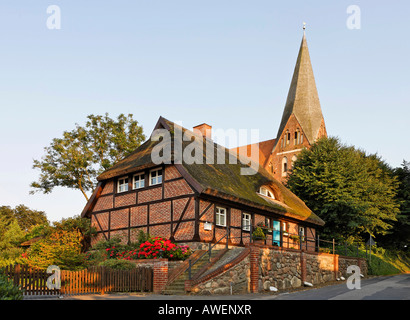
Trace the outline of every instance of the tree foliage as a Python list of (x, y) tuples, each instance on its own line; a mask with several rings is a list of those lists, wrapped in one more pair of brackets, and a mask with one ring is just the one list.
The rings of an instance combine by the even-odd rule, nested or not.
[(29, 230), (33, 226), (40, 224), (48, 224), (48, 221), (45, 212), (31, 209), (26, 206), (21, 204), (17, 206), (13, 209), (8, 206), (0, 206), (0, 216), (4, 217), (7, 221), (12, 222), (10, 221), (16, 220), (22, 230), (25, 231)]
[(107, 113), (103, 116), (99, 115), (89, 115), (85, 126), (81, 126), (77, 124), (75, 129), (71, 131), (64, 131), (62, 138), (54, 138), (49, 146), (45, 148), (45, 154), (41, 160), (34, 160), (33, 168), (41, 170), (39, 181), (30, 183), (32, 188), (31, 194), (38, 190), (44, 193), (51, 193), (54, 187), (65, 187), (80, 190), (88, 201), (87, 191), (94, 190), (97, 176), (136, 149), (145, 139), (142, 128), (134, 118), (132, 114), (125, 115), (121, 114), (114, 121)]
[(398, 185), (397, 181), (388, 165), (375, 155), (368, 155), (364, 152), (348, 146), (342, 145), (337, 138), (321, 138), (308, 150), (303, 150), (294, 164), (293, 170), (287, 182), (287, 186), (306, 203), (308, 207), (322, 218), (326, 223), (323, 231), (324, 237), (360, 241), (369, 233), (374, 236), (386, 234), (396, 219), (399, 209), (396, 197)]
[(400, 212), (397, 216), (397, 221), (393, 225), (393, 230), (386, 235), (381, 240), (384, 246), (394, 248), (400, 248), (402, 249), (407, 248), (410, 244), (410, 162), (404, 161), (400, 167), (394, 169), (394, 174), (398, 181), (399, 182), (399, 186), (397, 194), (397, 199), (400, 204)]
[(81, 233), (76, 230), (72, 231), (57, 230), (51, 234), (51, 235), (36, 242), (31, 246), (26, 257), (26, 262), (31, 266), (43, 269), (51, 265), (56, 265), (63, 269), (70, 270), (74, 270), (78, 268), (82, 268), (84, 263), (84, 258), (81, 253), (82, 244), (81, 246), (82, 237)]

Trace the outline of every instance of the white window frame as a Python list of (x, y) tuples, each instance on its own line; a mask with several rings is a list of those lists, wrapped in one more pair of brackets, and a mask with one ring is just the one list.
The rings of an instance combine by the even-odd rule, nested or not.
[(242, 230), (246, 231), (250, 231), (251, 229), (251, 214), (247, 213), (243, 213), (242, 222)]
[[(155, 169), (150, 171), (149, 180), (149, 184), (150, 186), (155, 185), (163, 184), (162, 183), (163, 172), (162, 168), (158, 168), (160, 169)], [(161, 175), (158, 175), (158, 171), (161, 171)], [(156, 172), (155, 177), (153, 177), (153, 173)], [(155, 179), (155, 182), (153, 182), (153, 179)]]
[[(133, 177), (133, 182), (132, 184), (133, 190), (138, 189), (144, 188), (145, 186), (145, 175), (142, 171), (142, 173), (135, 174)], [(136, 186), (136, 182), (138, 182), (138, 186)], [(142, 180), (141, 178), (142, 176)], [(136, 179), (137, 178), (139, 179)]]
[[(118, 193), (127, 192), (129, 189), (129, 177), (127, 176), (123, 176), (125, 177), (118, 178), (117, 183), (117, 191)], [(125, 181), (127, 182), (121, 183), (121, 181)]]
[(270, 198), (275, 199), (274, 195), (273, 194), (270, 190), (265, 187), (260, 187), (259, 192), (261, 194), (265, 196), (270, 197)]
[(216, 207), (215, 225), (226, 227), (227, 208), (218, 207)]

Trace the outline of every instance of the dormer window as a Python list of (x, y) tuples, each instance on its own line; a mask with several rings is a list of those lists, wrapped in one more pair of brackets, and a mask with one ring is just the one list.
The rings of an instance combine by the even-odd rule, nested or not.
[(270, 190), (265, 187), (261, 187), (259, 191), (260, 194), (271, 198), (274, 199), (275, 199), (274, 195), (273, 194)]
[(162, 182), (162, 169), (156, 169), (151, 171), (150, 172), (150, 185), (154, 185), (161, 184)]
[(120, 192), (124, 192), (128, 191), (128, 177), (118, 178), (117, 190), (120, 194)]

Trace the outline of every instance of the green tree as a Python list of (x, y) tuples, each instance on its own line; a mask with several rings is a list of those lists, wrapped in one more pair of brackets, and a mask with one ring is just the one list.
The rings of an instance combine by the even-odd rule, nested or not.
[(95, 188), (96, 177), (104, 171), (136, 149), (145, 139), (142, 128), (134, 118), (132, 114), (125, 115), (121, 114), (114, 121), (107, 113), (103, 116), (97, 115), (89, 115), (85, 126), (79, 126), (77, 123), (75, 129), (71, 131), (65, 131), (62, 137), (53, 139), (50, 145), (45, 148), (45, 154), (41, 160), (34, 160), (33, 168), (41, 170), (39, 181), (31, 183), (32, 190), (29, 192), (41, 191), (44, 193), (51, 193), (54, 187), (65, 187), (80, 190), (86, 199), (88, 200), (87, 192)]
[(9, 264), (13, 264), (21, 255), (24, 251), (19, 246), (23, 239), (24, 233), (21, 229), (16, 219), (9, 220), (6, 216), (0, 216), (0, 266), (4, 266)]
[(45, 212), (31, 209), (26, 206), (21, 204), (17, 206), (13, 209), (8, 206), (0, 206), (0, 215), (4, 217), (9, 221), (16, 220), (20, 227), (23, 231), (27, 231), (33, 226), (39, 224), (47, 224), (48, 222)]
[(82, 236), (79, 231), (75, 230), (71, 231), (60, 230), (56, 230), (48, 236), (37, 241), (30, 247), (27, 253), (26, 263), (37, 268), (46, 268), (50, 265), (56, 265), (65, 270), (74, 270), (84, 268), (84, 257), (81, 252), (82, 246), (81, 244), (82, 240)]
[(308, 150), (303, 150), (296, 161), (286, 185), (306, 203), (308, 207), (322, 218), (326, 223), (323, 232), (324, 237), (359, 241), (363, 239), (365, 234), (382, 235), (387, 233), (399, 212), (396, 196), (398, 184), (388, 165), (375, 155), (368, 155), (363, 151), (341, 144), (337, 138), (321, 138)]
[(393, 228), (386, 236), (382, 237), (381, 241), (384, 246), (392, 248), (407, 248), (410, 244), (410, 162), (404, 161), (400, 167), (394, 169), (394, 175), (398, 178), (399, 186), (397, 194), (397, 198), (400, 204), (400, 212), (397, 216), (397, 220), (398, 221), (394, 222)]
[(59, 222), (54, 222), (53, 225), (55, 230), (68, 231), (76, 231), (80, 233), (82, 237), (81, 243), (82, 247), (81, 251), (84, 252), (90, 248), (91, 244), (91, 240), (93, 236), (95, 236), (97, 231), (96, 228), (91, 226), (91, 220), (87, 218), (82, 218), (78, 215), (73, 217), (68, 218), (64, 218)]

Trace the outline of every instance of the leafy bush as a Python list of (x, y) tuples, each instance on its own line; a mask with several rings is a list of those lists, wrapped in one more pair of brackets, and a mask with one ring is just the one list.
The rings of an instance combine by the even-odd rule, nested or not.
[(98, 264), (98, 266), (106, 267), (111, 269), (120, 270), (130, 270), (134, 268), (135, 268), (135, 266), (132, 262), (125, 260), (112, 259), (108, 259)]
[(255, 240), (264, 240), (266, 238), (265, 234), (262, 229), (261, 227), (257, 227), (253, 232), (252, 234), (252, 238)]
[(4, 273), (0, 269), (0, 300), (22, 300), (23, 298), (23, 294), (19, 288), (19, 286), (14, 285), (13, 281), (9, 280)]
[(50, 265), (56, 265), (65, 270), (76, 270), (84, 268), (84, 257), (81, 252), (82, 244), (81, 246), (82, 236), (78, 231), (65, 231), (61, 230), (53, 233), (48, 237), (35, 242), (31, 247), (25, 256), (26, 263), (37, 268), (46, 268)]

